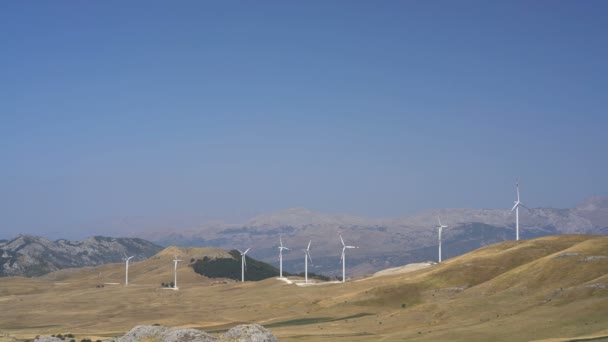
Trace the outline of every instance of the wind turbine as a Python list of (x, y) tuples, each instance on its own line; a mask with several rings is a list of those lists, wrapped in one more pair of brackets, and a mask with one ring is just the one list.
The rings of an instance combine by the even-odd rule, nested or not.
[(308, 269), (308, 259), (309, 261), (309, 258), (312, 265), (312, 260), (310, 256), (310, 251), (311, 241), (310, 239), (307, 249), (303, 250), (305, 251), (305, 282), (308, 283), (308, 275), (307, 271)]
[(448, 228), (448, 226), (442, 224), (439, 217), (438, 218), (438, 223), (439, 223), (437, 227), (438, 229), (438, 243), (439, 241), (438, 250), (438, 262), (441, 263), (442, 259), (442, 232), (443, 228)]
[(345, 280), (345, 250), (347, 249), (358, 248), (360, 247), (354, 246), (349, 246), (345, 245), (344, 241), (341, 235), (340, 236), (341, 242), (343, 246), (340, 263), (341, 262), (342, 263), (343, 273), (342, 281), (344, 284)]
[(518, 200), (514, 201), (514, 205), (511, 211), (515, 210), (516, 216), (516, 240), (519, 240), (519, 207), (522, 206), (528, 209), (520, 200), (519, 185), (519, 179), (517, 179), (516, 182), (517, 199)]
[(177, 266), (178, 262), (180, 262), (183, 260), (178, 260), (176, 255), (173, 261), (174, 261), (174, 287), (172, 287), (176, 290), (178, 289), (177, 284)]
[(128, 276), (129, 262), (134, 256), (127, 257), (126, 253), (125, 255), (124, 253), (124, 257), (123, 259), (126, 263), (126, 267), (125, 282), (125, 286), (128, 286)]
[(282, 271), (282, 254), (283, 250), (289, 250), (289, 248), (283, 246), (282, 239), (281, 235), (280, 238), (280, 246), (278, 247), (279, 251), (280, 270), (280, 278), (283, 278)]
[(244, 273), (246, 266), (246, 255), (250, 248), (249, 248), (243, 252), (239, 250), (238, 250), (242, 258), (242, 282), (244, 282)]

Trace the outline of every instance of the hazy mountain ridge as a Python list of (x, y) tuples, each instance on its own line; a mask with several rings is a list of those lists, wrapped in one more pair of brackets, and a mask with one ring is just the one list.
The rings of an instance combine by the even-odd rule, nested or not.
[(121, 262), (124, 253), (135, 256), (134, 260), (143, 260), (159, 252), (163, 248), (148, 241), (137, 238), (113, 238), (98, 236), (92, 237), (82, 241), (72, 241), (63, 239), (52, 241), (45, 238), (26, 235), (20, 235), (14, 239), (0, 243), (0, 276), (39, 276), (59, 269), (100, 265), (115, 262)]
[[(402, 265), (406, 263), (435, 260), (437, 251), (437, 238), (436, 225), (438, 216), (448, 227), (443, 234), (444, 257), (451, 258), (492, 243), (515, 238), (515, 214), (508, 209), (437, 209), (424, 211), (411, 216), (392, 219), (377, 219), (341, 214), (326, 214), (303, 208), (292, 208), (285, 210), (257, 216), (242, 224), (221, 225), (216, 223), (212, 226), (180, 231), (140, 233), (140, 236), (162, 245), (214, 246), (227, 249), (252, 247), (251, 254), (260, 260), (277, 264), (278, 235), (283, 235), (283, 243), (292, 249), (284, 255), (284, 267), (291, 272), (300, 272), (303, 268), (303, 254), (299, 251), (312, 239), (311, 254), (313, 258), (312, 271), (337, 275), (340, 271), (339, 258), (341, 247), (338, 234), (342, 234), (349, 244), (362, 247), (348, 251), (348, 265), (353, 274), (360, 275), (377, 271), (384, 268)], [(523, 239), (558, 234), (608, 234), (608, 198), (595, 196), (588, 199), (572, 209), (536, 208), (520, 210), (520, 232)]]

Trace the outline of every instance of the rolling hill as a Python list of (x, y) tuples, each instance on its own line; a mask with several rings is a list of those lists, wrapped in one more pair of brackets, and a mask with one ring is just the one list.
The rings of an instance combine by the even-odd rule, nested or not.
[[(564, 341), (587, 338), (608, 339), (608, 237), (585, 235), (559, 235), (521, 241), (508, 241), (490, 245), (426, 268), (410, 268), (409, 272), (357, 278), (343, 284), (329, 282), (300, 287), (272, 278), (256, 282), (217, 281), (199, 275), (186, 265), (178, 266), (180, 291), (165, 291), (158, 284), (172, 275), (172, 260), (174, 254), (187, 255), (182, 249), (166, 250), (147, 260), (132, 263), (132, 286), (111, 285), (124, 277), (124, 264), (111, 264), (91, 268), (57, 271), (43, 278), (28, 279), (15, 277), (0, 278), (0, 331), (11, 336), (30, 339), (33, 335), (71, 332), (80, 337), (104, 337), (120, 335), (138, 324), (160, 324), (169, 326), (196, 327), (218, 334), (233, 326), (244, 323), (259, 323), (268, 328), (283, 341), (320, 341), (329, 340), (362, 341), (376, 340), (389, 341), (520, 341), (541, 340)], [(226, 256), (225, 251), (210, 249), (192, 249), (191, 258)], [(107, 284), (102, 288), (96, 287), (101, 283)]]

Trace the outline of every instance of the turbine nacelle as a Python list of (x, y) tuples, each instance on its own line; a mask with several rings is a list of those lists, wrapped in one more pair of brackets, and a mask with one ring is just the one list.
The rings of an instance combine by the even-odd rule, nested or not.
[(435, 227), (440, 229), (444, 228), (448, 228), (448, 226), (446, 225), (442, 225), (442, 224), (439, 217), (438, 218), (438, 225)]
[(511, 210), (512, 211), (513, 211), (520, 206), (525, 208), (529, 210), (531, 209), (529, 208), (520, 201), (518, 200), (519, 201), (514, 201), (514, 205)]

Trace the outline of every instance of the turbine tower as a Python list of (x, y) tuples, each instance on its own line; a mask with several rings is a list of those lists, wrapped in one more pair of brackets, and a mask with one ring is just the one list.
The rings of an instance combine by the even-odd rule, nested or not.
[(520, 200), (519, 185), (519, 179), (516, 180), (516, 185), (517, 199), (518, 200), (514, 201), (514, 205), (511, 211), (515, 210), (516, 216), (516, 240), (519, 240), (519, 207), (522, 206), (525, 208), (530, 209), (524, 205)]
[(442, 232), (443, 228), (448, 228), (448, 226), (442, 224), (439, 217), (438, 218), (438, 223), (439, 223), (437, 227), (438, 229), (438, 262), (441, 263), (442, 261)]
[(178, 289), (177, 284), (177, 266), (178, 262), (180, 262), (183, 260), (178, 260), (176, 255), (173, 261), (174, 261), (174, 287), (172, 287), (176, 290)]
[(125, 278), (125, 286), (128, 286), (128, 276), (129, 262), (134, 256), (127, 257), (126, 253), (125, 255), (124, 253), (124, 257), (123, 259), (126, 263), (126, 268), (125, 273), (126, 271)]
[(250, 248), (249, 248), (244, 252), (240, 252), (242, 251), (238, 250), (242, 258), (242, 282), (244, 282), (244, 273), (246, 266), (246, 255)]
[(281, 235), (280, 238), (280, 246), (278, 247), (279, 251), (280, 270), (280, 278), (283, 278), (282, 271), (282, 254), (283, 250), (289, 250), (289, 248), (283, 246), (282, 239)]
[(308, 259), (309, 261), (309, 258), (312, 265), (312, 260), (310, 256), (310, 251), (311, 241), (310, 239), (307, 249), (303, 250), (305, 251), (305, 282), (308, 283)]
[(342, 263), (343, 273), (342, 281), (344, 284), (345, 280), (345, 250), (347, 249), (358, 248), (360, 247), (354, 246), (349, 246), (345, 245), (344, 241), (341, 235), (340, 236), (341, 242), (343, 246), (340, 263), (341, 262)]

